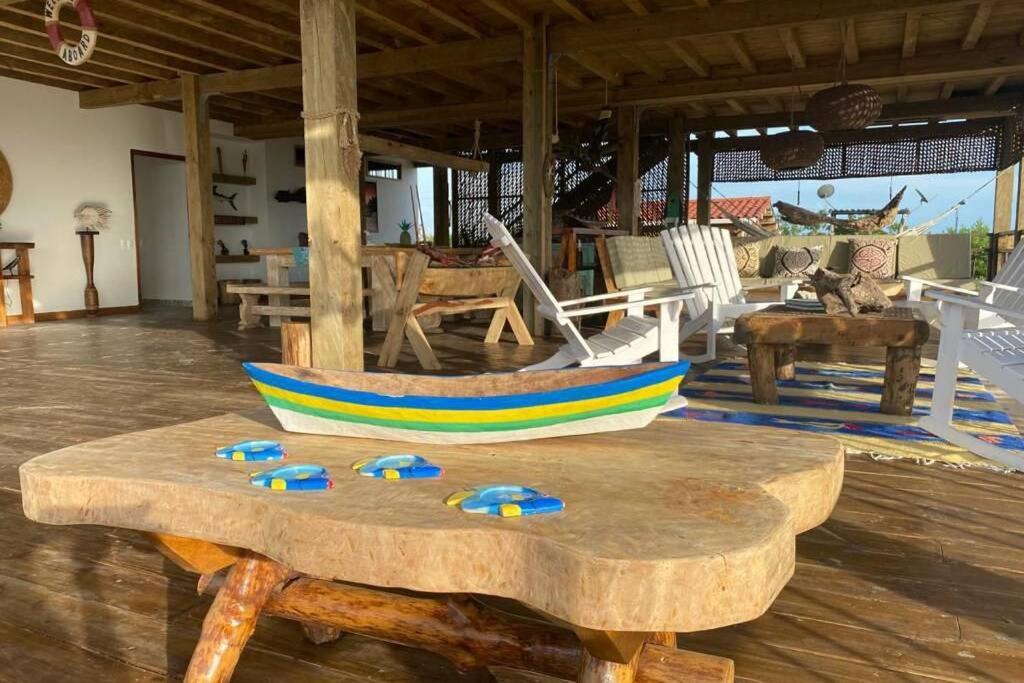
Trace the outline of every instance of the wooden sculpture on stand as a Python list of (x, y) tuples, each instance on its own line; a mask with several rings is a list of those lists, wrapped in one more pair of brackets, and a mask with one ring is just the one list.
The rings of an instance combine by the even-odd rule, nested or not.
[(111, 211), (104, 207), (89, 205), (82, 205), (75, 212), (75, 231), (80, 237), (83, 261), (86, 273), (86, 285), (84, 293), (85, 309), (88, 315), (96, 315), (99, 309), (99, 295), (93, 279), (95, 256), (94, 237), (102, 230), (107, 228)]

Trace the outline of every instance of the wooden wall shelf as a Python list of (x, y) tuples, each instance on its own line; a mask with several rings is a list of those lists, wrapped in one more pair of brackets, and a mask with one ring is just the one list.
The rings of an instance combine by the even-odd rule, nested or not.
[(225, 256), (221, 255), (216, 256), (216, 263), (244, 263), (259, 262), (261, 257), (254, 255), (243, 255), (229, 255)]
[(257, 181), (255, 177), (217, 173), (213, 173), (213, 182), (219, 184), (227, 184), (249, 186), (255, 185)]
[(236, 226), (254, 224), (258, 223), (258, 218), (253, 216), (220, 215), (215, 215), (215, 225), (229, 225)]

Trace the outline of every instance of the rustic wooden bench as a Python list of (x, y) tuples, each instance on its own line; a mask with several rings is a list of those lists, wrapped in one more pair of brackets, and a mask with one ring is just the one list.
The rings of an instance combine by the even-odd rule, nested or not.
[[(310, 293), (308, 286), (274, 286), (262, 284), (247, 285), (243, 284), (229, 284), (226, 289), (228, 293), (237, 294), (241, 300), (239, 311), (239, 321), (238, 328), (242, 330), (259, 327), (261, 316), (301, 317), (310, 318), (310, 306), (292, 306), (289, 301), (290, 296), (309, 297)], [(259, 304), (260, 296), (277, 297), (284, 297), (284, 303), (271, 302), (267, 304)]]

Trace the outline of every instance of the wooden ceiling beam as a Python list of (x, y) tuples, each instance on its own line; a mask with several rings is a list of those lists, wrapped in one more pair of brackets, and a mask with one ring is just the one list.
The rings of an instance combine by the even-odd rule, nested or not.
[[(695, 79), (651, 85), (630, 85), (611, 90), (607, 95), (611, 106), (669, 106), (712, 97), (787, 96), (796, 86), (811, 89), (830, 86), (835, 80), (835, 65), (824, 63), (793, 72), (788, 61), (784, 65), (774, 64), (774, 71), (709, 79)], [(907, 60), (885, 56), (863, 60), (847, 68), (849, 80), (885, 86), (890, 85), (968, 80), (1020, 73), (1024, 68), (1024, 54), (1013, 40), (1011, 45), (1006, 41), (967, 53), (936, 46), (934, 54), (921, 55)], [(363, 112), (363, 120), (368, 125), (398, 125), (410, 121), (433, 122), (512, 117), (518, 116), (518, 97), (491, 102), (476, 101), (467, 103), (384, 111)], [(605, 98), (604, 88), (562, 94), (559, 109), (566, 112), (589, 109), (601, 105)]]
[(984, 93), (987, 96), (991, 96), (996, 95), (1001, 88), (1005, 85), (1007, 79), (1006, 76), (999, 76), (992, 79), (985, 88)]
[(589, 15), (572, 0), (550, 0), (556, 7), (576, 21), (586, 23), (590, 23), (594, 20)]
[(656, 43), (682, 38), (778, 28), (820, 21), (840, 21), (862, 16), (896, 14), (911, 11), (972, 4), (978, 0), (860, 0), (853, 2), (846, 0), (750, 0), (746, 2), (726, 3), (710, 7), (663, 11), (645, 16), (623, 17), (589, 23), (554, 24), (549, 30), (549, 48), (552, 53), (567, 53), (599, 47), (606, 49), (637, 45), (642, 42)]
[(413, 19), (409, 17), (398, 18), (392, 17), (384, 6), (376, 0), (361, 0), (356, 6), (356, 14), (374, 22), (399, 36), (404, 36), (422, 45), (437, 45), (440, 41), (428, 33)]
[(982, 0), (978, 5), (968, 29), (963, 39), (961, 46), (962, 50), (970, 50), (975, 48), (985, 29), (990, 19), (994, 3), (994, 0)]
[[(289, 12), (288, 4), (274, 4), (272, 10), (264, 4), (242, 0), (184, 0), (184, 4), (200, 7), (209, 12), (220, 15), (234, 22), (242, 23), (259, 30), (276, 34), (285, 38), (296, 39), (299, 33), (299, 18), (297, 12)], [(183, 7), (182, 11), (189, 11), (187, 7)]]
[(700, 57), (692, 46), (681, 40), (675, 40), (665, 43), (669, 50), (685, 63), (687, 67), (699, 77), (706, 78), (710, 76), (710, 66)]
[(481, 4), (490, 9), (500, 16), (511, 22), (520, 30), (524, 30), (530, 28), (532, 24), (529, 16), (512, 0), (480, 0)]
[(406, 2), (423, 11), (451, 27), (473, 38), (482, 38), (488, 33), (475, 19), (464, 12), (454, 3), (449, 0), (405, 0)]
[(730, 33), (723, 36), (724, 41), (738, 63), (749, 73), (757, 73), (757, 67), (747, 48), (739, 35)]
[(806, 60), (803, 53), (796, 36), (794, 28), (789, 26), (779, 29), (779, 34), (786, 50), (795, 69), (801, 69), (806, 68)]
[(916, 53), (921, 20), (921, 15), (920, 11), (912, 11), (907, 13), (905, 18), (903, 39), (902, 46), (902, 56), (905, 58), (913, 57)]
[(589, 52), (581, 52), (568, 55), (571, 59), (609, 84), (609, 85), (618, 86), (622, 85), (623, 81), (621, 74), (612, 66), (606, 61)]

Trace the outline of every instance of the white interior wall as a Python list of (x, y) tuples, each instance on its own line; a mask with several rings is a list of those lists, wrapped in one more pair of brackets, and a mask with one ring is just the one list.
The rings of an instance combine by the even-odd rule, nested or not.
[[(171, 154), (184, 154), (181, 114), (148, 107), (132, 106), (92, 110), (79, 110), (77, 93), (0, 77), (0, 148), (11, 166), (14, 182), (12, 201), (1, 217), (0, 241), (31, 241), (37, 245), (32, 254), (34, 304), (37, 312), (82, 310), (85, 277), (78, 237), (73, 232), (72, 213), (83, 202), (102, 203), (113, 211), (109, 231), (96, 237), (95, 279), (102, 307), (132, 306), (138, 303), (135, 233), (130, 150), (134, 149)], [(266, 241), (266, 180), (248, 190), (252, 202), (246, 210), (264, 218), (260, 225), (250, 227), (254, 247)], [(231, 125), (214, 121), (211, 129), (217, 140), (250, 147), (251, 174), (262, 176), (263, 144), (230, 139)], [(259, 272), (259, 263), (236, 266), (218, 266), (219, 278)], [(20, 314), (16, 284), (11, 283), (13, 304), (8, 311), (13, 315)], [(225, 149), (225, 160), (232, 158)]]

